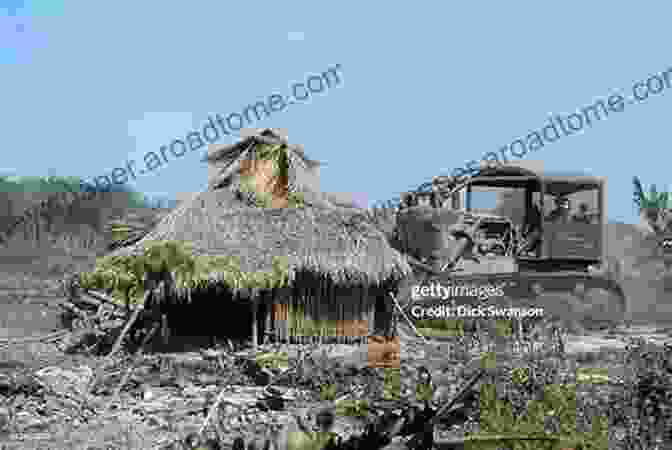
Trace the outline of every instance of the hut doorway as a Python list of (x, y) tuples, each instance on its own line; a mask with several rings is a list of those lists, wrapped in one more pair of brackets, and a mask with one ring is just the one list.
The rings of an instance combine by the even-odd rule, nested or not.
[(229, 339), (234, 343), (241, 343), (248, 342), (251, 337), (251, 326), (252, 314), (251, 301), (234, 301), (229, 295), (225, 299), (211, 291), (212, 297), (205, 295), (188, 304), (182, 303), (174, 303), (165, 305), (161, 308), (167, 319), (169, 330), (169, 336), (166, 343), (157, 342), (162, 351), (174, 350), (179, 351), (186, 351), (187, 349), (207, 347), (224, 342)]

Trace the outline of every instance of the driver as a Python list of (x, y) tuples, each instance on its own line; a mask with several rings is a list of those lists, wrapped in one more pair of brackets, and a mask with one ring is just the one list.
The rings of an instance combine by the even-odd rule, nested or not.
[(579, 205), (579, 211), (572, 217), (573, 221), (577, 223), (581, 223), (590, 224), (591, 222), (590, 215), (589, 217), (588, 211), (589, 207), (587, 203), (584, 202)]
[(570, 218), (570, 213), (571, 205), (569, 199), (564, 196), (560, 195), (555, 197), (555, 208), (549, 215), (546, 219), (548, 222), (555, 223), (567, 223)]
[(413, 206), (413, 197), (411, 193), (404, 193), (401, 198), (401, 209), (410, 208)]
[(428, 207), (432, 206), (432, 197), (433, 196), (422, 193), (424, 194), (418, 195), (417, 196), (417, 202), (418, 206), (421, 206)]
[(542, 232), (541, 234), (542, 216), (541, 209), (538, 204), (533, 204), (528, 214), (523, 231), (525, 238), (521, 251), (525, 253), (535, 252), (541, 242)]

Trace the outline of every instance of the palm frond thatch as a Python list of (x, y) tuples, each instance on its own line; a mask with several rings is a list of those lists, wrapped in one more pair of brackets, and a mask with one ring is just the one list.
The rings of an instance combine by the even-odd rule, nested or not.
[(321, 163), (306, 156), (303, 146), (288, 143), (277, 130), (269, 129), (263, 129), (255, 134), (251, 134), (245, 138), (233, 144), (227, 145), (217, 145), (211, 146), (203, 161), (208, 163), (211, 169), (209, 188), (214, 189), (227, 186), (234, 182), (236, 175), (240, 171), (242, 161), (256, 158), (259, 148), (265, 146), (283, 146), (285, 151), (287, 163), (291, 178), (290, 183), (297, 189), (319, 191), (319, 177), (318, 170)]
[(123, 214), (117, 215), (110, 218), (105, 227), (105, 231), (110, 238), (107, 247), (109, 251), (124, 247), (129, 246), (139, 241), (148, 233), (160, 222), (161, 218), (167, 214), (167, 210), (162, 210), (142, 208), (134, 208), (123, 212)]
[(381, 206), (375, 206), (367, 209), (365, 213), (373, 225), (390, 238), (393, 236), (396, 229), (397, 223), (396, 217), (397, 213), (397, 208), (390, 205), (383, 205)]
[(233, 144), (212, 147), (208, 153), (203, 159), (203, 162), (211, 163), (221, 161), (232, 161), (239, 158), (250, 145), (259, 143), (274, 144), (282, 143), (287, 144), (310, 168), (319, 167), (321, 163), (306, 156), (303, 146), (294, 144), (288, 144), (278, 131), (269, 128), (261, 130), (258, 134), (252, 134), (245, 138)]
[[(112, 254), (139, 254), (147, 241), (168, 240), (189, 241), (195, 254), (207, 256), (228, 255), (240, 258), (242, 271), (263, 271), (271, 269), (273, 256), (286, 256), (290, 267), (290, 282), (297, 271), (306, 271), (329, 276), (335, 282), (341, 284), (374, 284), (400, 279), (410, 274), (411, 270), (403, 256), (392, 248), (385, 237), (364, 214), (356, 210), (311, 207), (278, 209), (265, 209), (248, 207), (237, 200), (234, 193), (226, 188), (204, 192), (196, 196), (192, 201), (183, 203), (165, 217), (152, 231), (129, 247), (119, 249)], [(213, 274), (212, 281), (221, 280), (221, 274)]]

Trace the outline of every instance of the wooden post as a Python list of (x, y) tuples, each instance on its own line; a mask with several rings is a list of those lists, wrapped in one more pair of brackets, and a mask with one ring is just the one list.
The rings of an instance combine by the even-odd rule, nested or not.
[(40, 209), (39, 206), (35, 205), (34, 208), (33, 214), (35, 234), (35, 247), (39, 247), (40, 235), (40, 212), (39, 214)]
[(274, 291), (267, 292), (264, 297), (265, 302), (264, 311), (264, 341), (271, 338), (270, 334), (272, 329), (271, 314), (271, 310), (274, 305), (274, 294), (273, 296)]
[(160, 323), (162, 343), (164, 347), (168, 346), (170, 339), (170, 335), (168, 317), (166, 313), (162, 313), (160, 316)]
[(30, 217), (30, 213), (29, 211), (24, 215), (24, 219), (22, 225), (24, 233), (24, 241), (29, 242), (31, 237), (30, 234), (30, 227), (28, 218)]
[(259, 337), (258, 328), (257, 314), (258, 310), (258, 302), (259, 294), (258, 289), (251, 289), (250, 295), (251, 295), (250, 301), (252, 302), (251, 306), (252, 312), (252, 349), (255, 353), (258, 349), (258, 335)]
[(339, 331), (338, 343), (340, 344), (344, 344), (345, 343), (344, 336), (345, 332), (344, 327), (344, 309), (342, 301), (342, 299), (339, 299), (338, 308), (338, 316), (340, 324)]

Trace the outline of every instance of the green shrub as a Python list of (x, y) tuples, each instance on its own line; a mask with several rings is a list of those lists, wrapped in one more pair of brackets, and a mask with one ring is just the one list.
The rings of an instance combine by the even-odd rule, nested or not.
[(335, 383), (330, 383), (328, 384), (324, 384), (320, 386), (320, 401), (335, 401), (337, 394), (337, 387)]
[(256, 355), (256, 361), (259, 366), (264, 368), (273, 369), (289, 369), (289, 359), (287, 353), (285, 352), (276, 353), (272, 352), (268, 352), (266, 353), (261, 353)]
[(336, 404), (336, 410), (337, 414), (342, 416), (357, 417), (366, 417), (369, 413), (369, 406), (367, 401), (362, 399), (347, 399), (341, 401)]
[(384, 369), (384, 375), (383, 400), (399, 400), (401, 397), (401, 376), (400, 369), (391, 369), (387, 368), (389, 369)]
[[(581, 432), (577, 431), (577, 407), (576, 384), (553, 384), (545, 387), (542, 399), (527, 402), (526, 414), (515, 415), (510, 401), (499, 399), (495, 384), (486, 384), (481, 387), (480, 404), (480, 431), (470, 438), (470, 448), (482, 450), (498, 448), (497, 445), (508, 444), (512, 450), (538, 450), (564, 448), (579, 448), (587, 450), (606, 450), (608, 442), (608, 422), (605, 416), (593, 417), (591, 432)], [(506, 435), (507, 439), (479, 441), (479, 438), (486, 438), (494, 435)], [(536, 437), (541, 439), (517, 439), (515, 437)]]
[(422, 320), (419, 320), (414, 323), (417, 328), (423, 328), (441, 331), (445, 331), (447, 336), (464, 336), (464, 324), (462, 320), (456, 319), (426, 319)]

